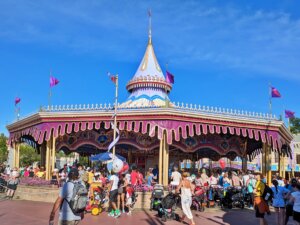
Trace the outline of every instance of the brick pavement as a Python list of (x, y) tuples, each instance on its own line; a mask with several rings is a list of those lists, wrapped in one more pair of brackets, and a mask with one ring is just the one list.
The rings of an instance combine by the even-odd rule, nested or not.
[[(48, 219), (52, 204), (40, 202), (2, 200), (0, 203), (0, 225), (39, 225), (48, 224)], [(254, 217), (253, 211), (245, 209), (244, 210), (236, 209), (224, 211), (219, 209), (208, 209), (204, 212), (196, 212), (194, 213), (196, 224), (207, 225), (255, 225), (260, 223)], [(108, 225), (129, 225), (133, 224), (142, 225), (171, 225), (181, 224), (176, 221), (170, 221), (163, 223), (155, 214), (155, 212), (138, 210), (134, 212), (132, 216), (124, 215), (117, 219), (108, 217), (105, 213), (98, 216), (92, 216), (88, 214), (80, 224), (85, 225), (107, 224)], [(274, 214), (270, 216), (266, 216), (270, 225), (275, 225)], [(293, 224), (290, 221), (289, 225)]]

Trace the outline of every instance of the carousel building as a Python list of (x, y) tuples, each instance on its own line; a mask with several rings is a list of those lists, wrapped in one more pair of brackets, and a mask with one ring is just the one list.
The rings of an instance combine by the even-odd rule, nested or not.
[[(145, 54), (136, 72), (126, 87), (129, 93), (128, 99), (124, 102), (117, 105), (117, 126), (120, 138), (116, 146), (116, 153), (126, 157), (129, 163), (136, 163), (140, 169), (158, 166), (160, 183), (168, 185), (168, 173), (170, 165), (191, 162), (199, 168), (201, 159), (206, 158), (216, 161), (224, 157), (232, 160), (238, 156), (242, 159), (242, 169), (247, 170), (247, 161), (254, 159), (257, 155), (262, 153), (261, 166), (262, 173), (270, 180), (271, 174), (271, 152), (277, 153), (281, 158), (291, 156), (290, 143), (293, 137), (283, 122), (279, 120), (273, 115), (212, 107), (172, 102), (169, 98), (169, 94), (172, 90), (173, 85), (166, 80), (155, 54), (150, 30)], [(50, 180), (50, 173), (54, 169), (56, 152), (63, 150), (66, 153), (76, 152), (82, 155), (96, 154), (102, 151), (107, 151), (109, 144), (113, 141), (112, 117), (115, 111), (114, 104), (88, 104), (86, 105), (78, 105), (48, 106), (43, 108), (35, 114), (21, 119), (7, 126), (10, 135), (8, 142), (11, 161), (12, 166), (19, 166), (20, 144), (25, 142), (35, 147), (41, 156), (41, 163), (46, 169), (46, 178)]]

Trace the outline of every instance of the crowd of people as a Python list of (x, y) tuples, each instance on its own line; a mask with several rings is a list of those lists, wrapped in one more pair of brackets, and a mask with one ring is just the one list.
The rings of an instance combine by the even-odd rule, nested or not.
[[(265, 214), (270, 214), (270, 205), (275, 209), (277, 225), (286, 225), (292, 215), (295, 224), (300, 225), (300, 182), (295, 178), (288, 180), (276, 175), (272, 176), (272, 184), (270, 188), (267, 184), (265, 178), (260, 174), (244, 173), (232, 171), (225, 172), (219, 171), (211, 171), (204, 169), (195, 172), (187, 171), (181, 171), (175, 166), (169, 178), (170, 182), (169, 189), (177, 193), (181, 193), (181, 202), (183, 214), (182, 221), (186, 216), (194, 225), (193, 215), (191, 211), (192, 197), (195, 193), (196, 187), (207, 187), (207, 191), (211, 187), (220, 187), (226, 189), (232, 187), (245, 189), (250, 197), (250, 203), (249, 208), (254, 208), (256, 217), (259, 218), (261, 225), (267, 225)], [(83, 217), (83, 213), (74, 213), (71, 209), (70, 202), (74, 196), (73, 195), (74, 183), (80, 183), (89, 191), (94, 184), (106, 190), (107, 198), (109, 202), (108, 215), (116, 218), (125, 213), (131, 216), (132, 208), (132, 196), (136, 189), (141, 185), (152, 187), (159, 181), (158, 167), (150, 168), (144, 173), (138, 169), (135, 165), (132, 165), (129, 171), (121, 174), (117, 174), (107, 170), (106, 166), (93, 168), (75, 164), (71, 166), (67, 164), (61, 169), (52, 171), (51, 184), (61, 188), (60, 194), (51, 212), (50, 221), (52, 221), (57, 210), (60, 209), (60, 224), (77, 224)], [(38, 167), (34, 168), (30, 166), (19, 169), (6, 166), (0, 165), (0, 170), (1, 176), (6, 177), (6, 198), (12, 198), (21, 177), (25, 177), (45, 179), (45, 171), (43, 167)], [(268, 194), (267, 190), (272, 190)]]

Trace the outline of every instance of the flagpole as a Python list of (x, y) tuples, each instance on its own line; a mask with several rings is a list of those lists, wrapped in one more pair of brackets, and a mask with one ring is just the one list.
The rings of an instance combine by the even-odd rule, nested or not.
[(272, 92), (271, 83), (269, 83), (269, 104), (270, 116), (272, 116)]
[[(118, 102), (118, 73), (116, 76), (116, 83), (115, 98), (114, 116), (114, 128), (113, 137), (113, 141), (115, 141), (116, 137), (117, 121), (117, 110), (118, 104), (117, 106)], [(113, 147), (113, 156), (115, 156), (115, 144)]]
[[(168, 98), (167, 94), (168, 96), (167, 91), (167, 87), (165, 86), (166, 97), (165, 98), (165, 107), (168, 108), (169, 107)], [(166, 64), (166, 71), (168, 71), (168, 61)]]
[[(49, 92), (48, 101), (49, 109), (51, 106), (51, 98), (52, 94), (51, 89), (51, 81), (49, 87)], [(50, 69), (49, 81), (50, 80), (51, 80), (52, 73), (52, 69)]]
[(51, 88), (50, 86), (49, 92), (48, 103), (49, 107), (51, 107), (51, 99), (52, 93)]
[(19, 111), (20, 113), (20, 107), (18, 107), (18, 104), (15, 104), (15, 114), (17, 121), (19, 120), (20, 116)]

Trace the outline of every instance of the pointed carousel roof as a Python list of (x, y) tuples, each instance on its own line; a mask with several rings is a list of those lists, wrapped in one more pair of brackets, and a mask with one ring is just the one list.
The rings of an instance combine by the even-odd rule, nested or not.
[(147, 47), (143, 58), (133, 78), (133, 80), (140, 78), (146, 77), (148, 76), (152, 76), (166, 80), (163, 74), (160, 66), (157, 60), (152, 43), (151, 36), (149, 38)]
[(168, 93), (172, 90), (172, 84), (167, 82), (160, 66), (156, 57), (152, 43), (151, 16), (149, 22), (149, 31), (148, 42), (146, 50), (141, 62), (135, 74), (132, 79), (128, 82), (126, 87), (130, 95), (126, 101), (120, 106), (129, 107), (150, 107), (148, 106), (159, 107), (166, 106), (169, 101)]

